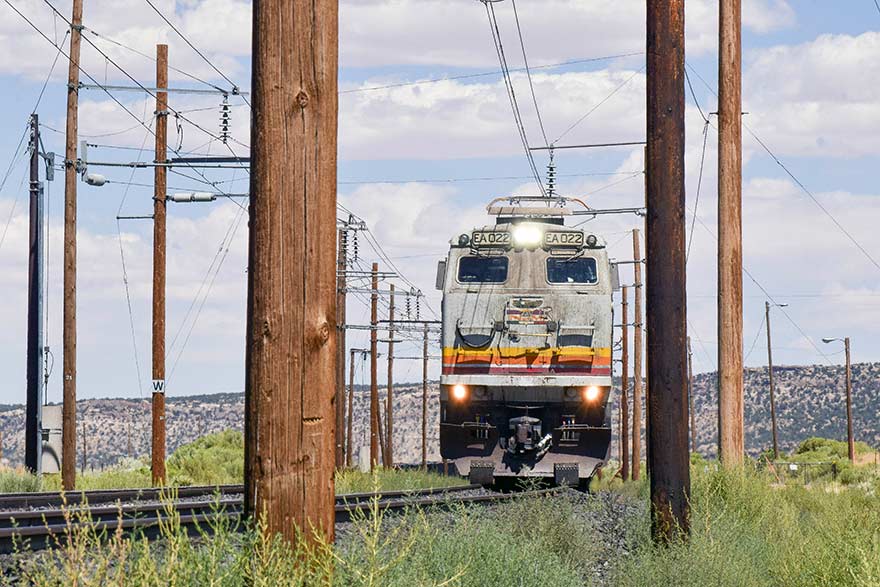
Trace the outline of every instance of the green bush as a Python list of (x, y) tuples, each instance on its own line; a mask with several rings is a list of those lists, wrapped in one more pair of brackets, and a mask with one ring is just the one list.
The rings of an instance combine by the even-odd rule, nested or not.
[(40, 478), (23, 470), (4, 470), (0, 472), (0, 493), (36, 492), (41, 490), (41, 483)]
[(880, 498), (875, 494), (856, 489), (844, 489), (837, 492), (825, 491), (823, 487), (806, 488), (802, 486), (772, 487), (766, 475), (745, 471), (694, 472), (691, 515), (692, 531), (690, 544), (656, 548), (650, 543), (648, 517), (637, 524), (636, 534), (642, 537), (636, 556), (619, 562), (613, 584), (622, 586), (673, 585), (682, 587), (706, 585), (772, 587), (868, 586), (880, 576)]
[[(806, 461), (805, 456), (817, 460), (831, 460), (835, 458), (844, 459), (848, 458), (848, 446), (847, 442), (817, 437), (812, 437), (803, 441), (798, 447), (795, 452), (795, 456)], [(856, 454), (865, 454), (873, 451), (871, 447), (863, 442), (855, 442), (854, 447)]]
[(222, 432), (210, 434), (199, 438), (193, 442), (179, 447), (167, 461), (168, 482), (172, 485), (214, 485), (243, 483), (244, 475), (244, 439), (243, 434), (234, 430), (227, 430)]

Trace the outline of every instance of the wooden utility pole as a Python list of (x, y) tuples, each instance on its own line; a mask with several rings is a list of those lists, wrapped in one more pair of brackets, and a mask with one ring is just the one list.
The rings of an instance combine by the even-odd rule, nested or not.
[(622, 290), (622, 362), (620, 407), (621, 413), (621, 428), (619, 432), (621, 465), (620, 474), (623, 480), (628, 480), (630, 475), (629, 460), (629, 414), (628, 399), (629, 371), (629, 336), (628, 287), (624, 286)]
[[(166, 214), (167, 168), (157, 165), (154, 169), (154, 218), (153, 254), (152, 331), (152, 415), (151, 464), (152, 482), (154, 486), (164, 485), (166, 480), (165, 461), (166, 442), (165, 399), (165, 343), (166, 253)], [(155, 161), (161, 163), (167, 162), (167, 139), (168, 93), (162, 90), (168, 87), (168, 46), (160, 44), (156, 49), (156, 77), (157, 81), (156, 104)]]
[(372, 263), (372, 278), (370, 347), (370, 454), (371, 472), (379, 463), (379, 440), (380, 436), (379, 429), (379, 403), (377, 373), (377, 343), (378, 313), (378, 263)]
[(68, 76), (65, 163), (64, 259), (63, 282), (63, 367), (62, 442), (62, 490), (69, 491), (75, 489), (76, 473), (76, 351), (77, 332), (76, 325), (77, 191), (76, 183), (78, 170), (77, 159), (79, 69), (82, 23), (83, 0), (73, 0), (72, 9)]
[(686, 346), (685, 194), (684, 175), (685, 131), (685, 45), (684, 0), (647, 0), (647, 169), (648, 185), (646, 250), (647, 270), (647, 330), (656, 343), (648, 346), (648, 377), (651, 386), (647, 409), (647, 436), (652, 512), (652, 531), (655, 541), (666, 543), (688, 536), (690, 529), (689, 503), (690, 499)]
[(346, 464), (349, 468), (353, 466), (353, 411), (354, 386), (355, 372), (355, 349), (350, 349), (349, 380), (346, 439)]
[(249, 279), (246, 370), (246, 428), (245, 511), (252, 519), (263, 518), (269, 534), (280, 534), (289, 542), (322, 538), (332, 541), (334, 534), (335, 395), (337, 371), (336, 286), (336, 221), (338, 30), (338, 2), (331, 0), (260, 0), (253, 2), (252, 141), (250, 198)]
[(642, 283), (641, 279), (642, 261), (641, 249), (639, 242), (639, 230), (635, 228), (633, 232), (634, 278), (634, 304), (633, 377), (632, 448), (632, 480), (639, 480), (640, 474), (642, 415), (642, 349), (643, 339), (642, 328), (643, 324), (642, 303)]
[(43, 259), (43, 188), (39, 178), (40, 142), (40, 132), (38, 114), (32, 114), (30, 124), (30, 176), (28, 266), (28, 290), (26, 372), (25, 455), (25, 467), (30, 473), (40, 474), (41, 442), (42, 369), (43, 363)]
[(688, 335), (687, 340), (687, 353), (688, 385), (688, 401), (690, 421), (690, 436), (691, 446), (690, 450), (692, 453), (697, 451), (696, 436), (695, 414), (694, 405), (694, 385), (692, 361), (693, 355), (691, 345), (691, 339)]
[(422, 469), (426, 471), (427, 465), (427, 429), (428, 385), (428, 325), (424, 324), (423, 347), (423, 369), (422, 392)]
[(346, 451), (345, 438), (345, 376), (346, 332), (345, 328), (346, 318), (346, 278), (345, 273), (347, 265), (347, 230), (339, 228), (337, 238), (338, 247), (337, 260), (336, 300), (337, 308), (337, 385), (335, 401), (336, 413), (336, 468), (341, 468), (345, 466)]
[(850, 343), (850, 337), (844, 339), (845, 348), (846, 368), (845, 376), (846, 378), (846, 402), (847, 424), (847, 430), (848, 452), (849, 459), (853, 464), (855, 459), (853, 418), (852, 413), (852, 385), (851, 366)]
[(390, 284), (389, 315), (387, 373), (386, 414), (386, 434), (387, 436), (383, 455), (384, 457), (383, 461), (386, 468), (393, 468), (393, 374), (394, 352), (394, 332), (395, 307), (394, 284)]
[(744, 456), (742, 319), (742, 147), (741, 54), (741, 0), (720, 0), (719, 49), (719, 74), (718, 235), (718, 301), (719, 455), (724, 465), (734, 467), (742, 464)]
[(770, 305), (769, 301), (765, 301), (765, 317), (767, 332), (768, 362), (769, 391), (771, 418), (771, 423), (772, 441), (774, 460), (779, 460), (777, 432), (777, 426), (775, 406), (775, 389), (773, 369), (771, 333), (770, 316)]

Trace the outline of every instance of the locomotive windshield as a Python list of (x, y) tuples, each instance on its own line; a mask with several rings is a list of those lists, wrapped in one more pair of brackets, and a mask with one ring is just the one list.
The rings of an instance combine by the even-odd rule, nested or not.
[(467, 256), (460, 259), (458, 267), (458, 281), (462, 283), (503, 283), (507, 280), (508, 270), (508, 257), (483, 257)]
[(547, 273), (549, 282), (557, 284), (594, 284), (598, 283), (598, 279), (597, 264), (595, 258), (560, 259), (558, 258), (547, 258)]

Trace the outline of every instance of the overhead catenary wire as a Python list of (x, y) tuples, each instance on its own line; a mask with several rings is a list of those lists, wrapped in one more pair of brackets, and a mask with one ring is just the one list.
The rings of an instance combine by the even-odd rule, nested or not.
[(495, 15), (493, 3), (487, 0), (483, 0), (486, 10), (490, 31), (499, 61), (514, 119), (525, 153), (529, 166), (542, 195), (547, 195), (531, 151), (525, 128), (519, 108), (503, 47), (500, 32)]
[(516, 5), (516, 0), (511, 0), (515, 19), (518, 36), (523, 58), (524, 66), (538, 123), (546, 146), (549, 146), (549, 143), (538, 103), (535, 90), (524, 41), (519, 17)]
[(621, 83), (617, 86), (607, 95), (590, 109), (580, 118), (576, 122), (571, 125), (552, 142), (557, 143), (603, 105), (627, 85), (638, 75), (645, 70), (646, 65), (644, 65), (633, 73)]
[[(339, 185), (393, 184), (424, 183), (459, 183), (493, 181), (513, 181), (533, 179), (532, 176), (486, 176), (480, 177), (438, 178), (387, 179), (361, 180), (345, 180), (336, 182)], [(605, 172), (562, 174), (557, 175), (558, 178), (597, 177), (604, 176), (613, 176), (630, 175), (634, 173), (642, 174), (642, 171), (625, 171), (621, 172)]]

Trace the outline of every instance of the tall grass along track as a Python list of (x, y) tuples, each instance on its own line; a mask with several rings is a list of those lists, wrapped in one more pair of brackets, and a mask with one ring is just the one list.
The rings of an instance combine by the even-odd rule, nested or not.
[[(65, 494), (52, 493), (0, 495), (0, 532), (0, 553), (51, 548), (64, 544), (66, 535), (84, 530), (110, 534), (118, 529), (127, 532), (139, 531), (148, 537), (158, 536), (161, 524), (173, 522), (183, 527), (203, 530), (212, 518), (225, 517), (237, 524), (243, 511), (243, 485), (214, 487), (190, 487), (173, 490), (151, 489), (99, 491)], [(556, 489), (543, 489), (513, 493), (499, 493), (485, 490), (479, 484), (405, 491), (386, 491), (337, 495), (335, 507), (336, 523), (342, 523), (373, 515), (376, 511), (391, 512), (419, 508), (448, 508), (463, 504), (490, 505), (519, 498), (540, 496), (560, 491)]]

